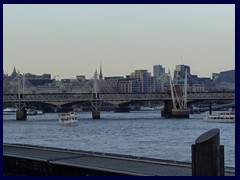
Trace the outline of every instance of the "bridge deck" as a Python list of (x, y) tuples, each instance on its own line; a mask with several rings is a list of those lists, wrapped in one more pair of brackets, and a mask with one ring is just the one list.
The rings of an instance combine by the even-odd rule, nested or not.
[[(45, 102), (51, 103), (56, 102), (60, 103), (60, 102), (64, 103), (79, 102), (90, 102), (94, 99), (91, 93), (50, 93), (48, 94), (22, 94), (20, 98), (21, 99), (19, 99), (17, 94), (3, 94), (3, 103), (16, 102)], [(139, 101), (159, 101), (172, 100), (171, 95), (167, 93), (140, 93), (106, 94), (101, 94), (100, 92), (99, 96), (99, 100), (110, 103), (118, 103), (120, 104), (124, 102)], [(232, 92), (189, 92), (187, 95), (187, 99), (188, 101), (195, 100), (235, 100), (235, 92), (230, 91)]]
[[(110, 174), (115, 175), (126, 175), (149, 176), (191, 176), (192, 173), (191, 164), (178, 162), (168, 161), (146, 158), (142, 158), (124, 155), (108, 154), (84, 151), (72, 150), (67, 150), (55, 148), (47, 148), (34, 146), (3, 144), (3, 153), (4, 157), (8, 157), (17, 158), (49, 163), (52, 166), (64, 166), (78, 168), (82, 170), (95, 171), (101, 172), (102, 175)], [(235, 168), (227, 170), (225, 174), (228, 175), (235, 175)]]

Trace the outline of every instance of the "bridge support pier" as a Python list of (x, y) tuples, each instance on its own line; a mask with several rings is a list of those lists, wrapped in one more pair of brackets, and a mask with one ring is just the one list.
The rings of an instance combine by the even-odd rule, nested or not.
[(100, 119), (100, 110), (93, 109), (92, 112), (92, 119)]
[(27, 110), (25, 108), (26, 104), (25, 106), (25, 103), (21, 103), (19, 102), (14, 105), (18, 108), (16, 109), (18, 109), (16, 113), (16, 120), (22, 121), (27, 119)]
[(165, 100), (164, 103), (164, 108), (161, 112), (161, 116), (167, 118), (171, 118), (172, 114), (171, 111), (173, 108), (173, 104), (172, 100)]
[(22, 110), (18, 110), (16, 113), (16, 120), (22, 121), (27, 119), (27, 112), (25, 108)]
[(175, 109), (173, 107), (173, 102), (169, 100), (165, 100), (167, 101), (164, 101), (164, 108), (161, 112), (161, 116), (167, 118), (187, 118), (185, 119), (189, 118), (190, 111), (186, 109), (187, 110), (181, 109), (177, 109), (179, 108)]

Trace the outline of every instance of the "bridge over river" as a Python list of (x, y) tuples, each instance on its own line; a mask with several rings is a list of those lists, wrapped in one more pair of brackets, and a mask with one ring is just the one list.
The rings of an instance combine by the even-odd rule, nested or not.
[[(100, 93), (102, 94), (94, 93), (51, 93), (47, 94), (3, 94), (3, 103), (14, 103), (18, 104), (33, 103), (45, 103), (52, 104), (58, 106), (71, 103), (91, 102), (93, 107), (93, 119), (100, 119), (100, 113), (99, 108), (102, 102), (120, 106), (124, 104), (129, 104), (133, 102), (144, 101), (164, 101), (164, 113), (168, 115), (161, 114), (162, 116), (167, 117), (172, 108), (171, 104), (172, 102), (172, 98), (170, 93), (124, 93), (120, 94), (108, 93)], [(235, 100), (235, 92), (187, 92), (187, 101), (189, 102), (193, 101), (206, 100)]]
[[(52, 93), (48, 94), (23, 94), (19, 97), (18, 95), (14, 94), (3, 94), (3, 103), (30, 102), (43, 102), (57, 105), (61, 105), (74, 102), (90, 102), (96, 99), (95, 98), (92, 93)], [(98, 94), (96, 98), (100, 101), (112, 104), (121, 104), (129, 102), (140, 101), (168, 101), (172, 100), (171, 94), (167, 93), (124, 93), (120, 94), (109, 93), (105, 94)], [(202, 100), (235, 100), (235, 92), (189, 92), (187, 95), (187, 101)]]
[[(176, 107), (176, 103), (177, 101), (179, 106), (180, 104), (179, 100), (183, 100), (180, 106), (184, 105), (184, 108), (187, 108), (187, 102), (193, 101), (204, 100), (235, 100), (235, 91), (229, 92), (226, 91), (222, 92), (189, 92), (180, 90), (177, 90), (175, 84), (174, 86), (170, 85), (171, 89), (171, 93), (169, 92), (155, 93), (119, 93), (112, 91), (116, 93), (109, 93), (108, 89), (112, 89), (108, 86), (103, 86), (100, 80), (98, 80), (97, 72), (95, 70), (94, 79), (86, 83), (87, 91), (83, 91), (80, 93), (39, 93), (38, 89), (34, 87), (35, 91), (27, 94), (28, 90), (33, 88), (31, 84), (28, 86), (28, 81), (24, 76), (18, 75), (16, 79), (17, 80), (15, 84), (18, 91), (18, 94), (3, 94), (3, 103), (15, 103), (16, 106), (18, 106), (18, 110), (24, 112), (24, 107), (26, 103), (46, 103), (51, 104), (56, 106), (60, 106), (72, 103), (91, 102), (92, 107), (93, 111), (93, 119), (100, 119), (100, 113), (99, 109), (102, 103), (107, 103), (115, 105), (119, 107), (135, 102), (142, 101), (164, 101), (164, 111), (163, 116), (166, 117), (164, 114), (168, 115), (173, 108), (177, 109), (182, 107)], [(26, 118), (26, 114), (23, 114), (23, 118)], [(170, 84), (172, 82), (170, 79)], [(187, 86), (183, 88), (186, 89)], [(87, 93), (82, 93), (84, 92), (89, 92)]]

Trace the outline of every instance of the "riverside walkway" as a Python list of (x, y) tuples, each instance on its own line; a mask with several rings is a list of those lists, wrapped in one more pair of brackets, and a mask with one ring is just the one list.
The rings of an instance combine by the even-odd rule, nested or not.
[[(120, 175), (139, 176), (192, 176), (192, 168), (190, 163), (178, 162), (132, 156), (93, 152), (88, 151), (70, 150), (65, 149), (36, 146), (25, 145), (7, 144), (3, 144), (4, 172), (5, 175), (31, 175), (54, 176), (59, 175), (64, 176), (101, 176), (99, 175), (108, 176)], [(235, 168), (225, 168), (225, 176), (235, 176)]]

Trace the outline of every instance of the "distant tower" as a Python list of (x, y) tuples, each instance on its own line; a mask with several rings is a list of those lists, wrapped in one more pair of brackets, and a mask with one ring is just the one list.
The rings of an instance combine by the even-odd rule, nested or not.
[(16, 71), (15, 67), (14, 65), (13, 73), (12, 71), (11, 78), (14, 78), (18, 75)]
[(99, 79), (102, 80), (103, 78), (102, 71), (102, 67), (100, 62), (100, 70)]

